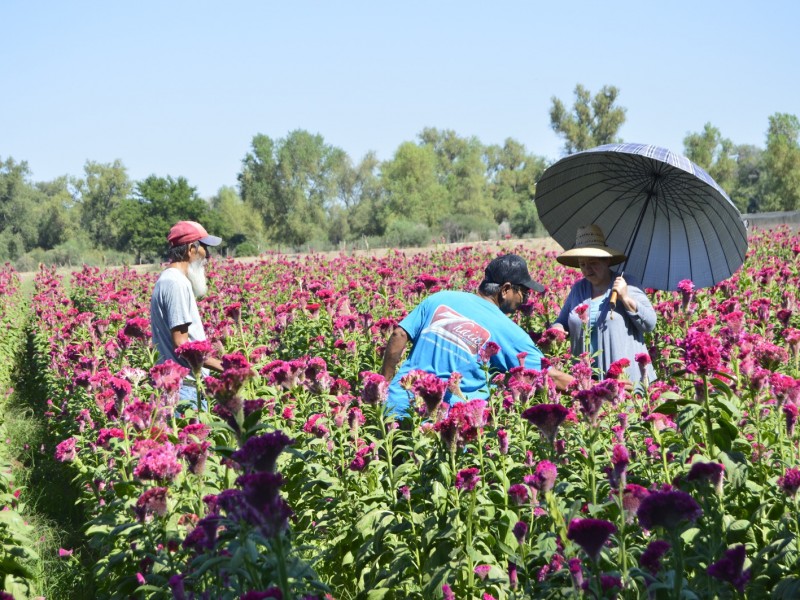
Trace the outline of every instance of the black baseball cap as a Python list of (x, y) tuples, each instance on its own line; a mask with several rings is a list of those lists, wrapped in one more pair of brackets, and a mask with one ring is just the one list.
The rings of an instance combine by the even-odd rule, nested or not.
[(497, 257), (490, 262), (485, 269), (485, 280), (492, 283), (503, 284), (507, 282), (512, 284), (524, 286), (531, 290), (538, 292), (545, 292), (544, 286), (532, 280), (528, 271), (526, 261), (520, 256), (513, 254), (508, 254)]

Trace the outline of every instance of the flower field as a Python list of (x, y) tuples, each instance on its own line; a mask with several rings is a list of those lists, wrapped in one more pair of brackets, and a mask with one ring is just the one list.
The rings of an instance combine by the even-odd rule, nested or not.
[[(156, 367), (148, 320), (149, 296), (156, 274), (86, 268), (65, 281), (46, 268), (38, 272), (29, 308), (27, 367), (37, 374), (53, 444), (42, 451), (74, 480), (85, 519), (82, 545), (62, 549), (65, 558), (89, 565), (96, 598), (462, 598), (800, 598), (798, 490), (800, 486), (800, 449), (795, 425), (800, 404), (800, 261), (800, 239), (781, 229), (751, 234), (749, 258), (736, 276), (711, 289), (695, 290), (687, 280), (679, 291), (651, 293), (660, 321), (639, 364), (653, 364), (660, 379), (632, 389), (619, 379), (622, 368), (594, 374), (586, 358), (573, 360), (561, 335), (547, 328), (579, 272), (557, 265), (552, 254), (508, 245), (435, 250), (425, 254), (391, 253), (384, 258), (267, 256), (252, 264), (216, 260), (209, 265), (210, 295), (199, 302), (211, 343), (182, 347), (189, 362), (210, 351), (223, 359), (224, 372), (202, 382), (207, 405), (196, 411), (177, 406), (180, 378), (188, 371), (171, 364)], [(387, 384), (377, 373), (390, 331), (424, 296), (440, 289), (476, 290), (486, 263), (503, 250), (526, 256), (533, 278), (548, 286), (545, 295), (534, 294), (516, 317), (555, 365), (577, 377), (576, 389), (560, 394), (545, 374), (520, 366), (504, 376), (485, 370), (491, 399), (457, 404), (448, 411), (439, 402), (447, 383), (420, 376), (407, 382), (419, 410), (400, 426), (381, 410)], [(0, 526), (6, 562), (34, 549), (24, 530)], [(4, 274), (6, 313), (20, 314), (21, 301), (12, 271)], [(18, 514), (13, 490), (0, 476), (0, 494), (9, 513)], [(32, 577), (23, 567), (14, 580)]]

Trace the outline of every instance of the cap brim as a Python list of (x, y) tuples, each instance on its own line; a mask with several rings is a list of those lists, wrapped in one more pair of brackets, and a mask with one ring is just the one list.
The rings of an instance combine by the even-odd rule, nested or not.
[(198, 240), (201, 243), (205, 245), (214, 247), (219, 245), (222, 241), (222, 239), (216, 236), (208, 235)]
[(542, 285), (536, 282), (531, 279), (525, 282), (520, 282), (519, 286), (522, 285), (533, 291), (540, 293), (545, 291), (545, 287)]

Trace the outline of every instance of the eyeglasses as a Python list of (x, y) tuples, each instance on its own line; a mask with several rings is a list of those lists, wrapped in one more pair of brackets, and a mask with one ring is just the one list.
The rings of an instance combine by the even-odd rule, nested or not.
[(530, 289), (524, 286), (516, 285), (512, 285), (512, 287), (515, 291), (520, 293), (522, 295), (523, 303), (526, 303), (528, 299), (530, 293)]

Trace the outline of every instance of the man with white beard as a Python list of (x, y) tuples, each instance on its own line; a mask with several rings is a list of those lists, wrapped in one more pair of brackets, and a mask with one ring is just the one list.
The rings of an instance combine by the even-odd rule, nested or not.
[[(168, 267), (161, 273), (154, 287), (151, 299), (151, 326), (154, 343), (159, 353), (158, 364), (170, 359), (188, 368), (188, 363), (175, 354), (175, 349), (185, 342), (206, 340), (206, 336), (195, 298), (202, 298), (207, 292), (205, 265), (210, 252), (209, 248), (220, 244), (222, 240), (218, 237), (209, 235), (203, 226), (194, 221), (180, 221), (172, 227), (167, 237), (170, 246), (167, 256)], [(181, 402), (188, 402), (197, 409), (197, 393), (193, 376), (184, 379), (180, 393)], [(218, 358), (208, 357), (204, 364), (205, 368), (221, 371), (222, 367)]]

